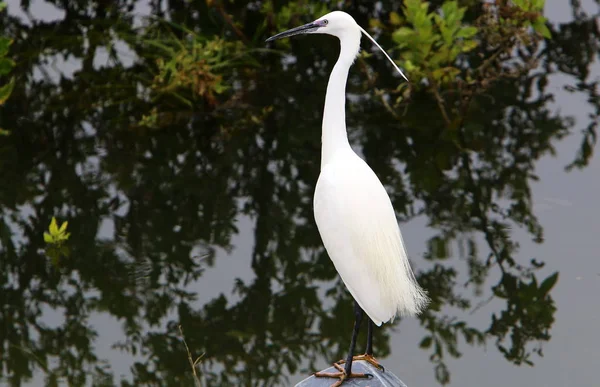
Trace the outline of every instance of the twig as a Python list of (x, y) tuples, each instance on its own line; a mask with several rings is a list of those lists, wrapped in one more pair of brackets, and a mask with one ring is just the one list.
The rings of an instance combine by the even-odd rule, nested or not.
[(249, 41), (244, 32), (237, 27), (231, 17), (226, 11), (220, 1), (218, 3), (215, 7), (219, 13), (240, 39), (245, 43), (249, 43)]
[(440, 94), (438, 89), (438, 85), (434, 78), (432, 73), (428, 74), (428, 79), (431, 84), (431, 88), (443, 118), (446, 124), (448, 129), (451, 129), (451, 121), (448, 115), (446, 110), (444, 101)]
[(194, 379), (196, 386), (197, 387), (202, 387), (200, 380), (196, 371), (196, 366), (200, 360), (201, 360), (204, 355), (204, 353), (198, 357), (195, 361), (192, 358), (192, 356), (188, 346), (185, 340), (182, 328), (182, 326), (178, 324), (178, 328), (182, 338), (182, 340), (186, 348), (188, 359), (189, 362), (192, 369)]
[(487, 299), (480, 302), (470, 311), (469, 315), (473, 315), (481, 308), (487, 305), (493, 300), (495, 296), (493, 295)]

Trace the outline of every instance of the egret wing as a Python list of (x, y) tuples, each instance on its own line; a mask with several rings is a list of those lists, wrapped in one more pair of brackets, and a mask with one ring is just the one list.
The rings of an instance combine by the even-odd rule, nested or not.
[(385, 283), (381, 282), (374, 265), (373, 257), (368, 256), (368, 251), (381, 235), (380, 231), (382, 227), (398, 228), (392, 206), (385, 190), (371, 169), (356, 155), (356, 159), (350, 158), (350, 162), (329, 164), (323, 168), (317, 184), (314, 201), (315, 219), (325, 247), (335, 267), (349, 291), (362, 308), (377, 325), (387, 321), (395, 315), (397, 308), (387, 302), (383, 295)]

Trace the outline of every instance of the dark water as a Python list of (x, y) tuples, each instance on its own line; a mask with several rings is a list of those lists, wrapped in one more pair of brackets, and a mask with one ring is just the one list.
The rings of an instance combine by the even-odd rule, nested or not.
[[(327, 77), (338, 52), (334, 38), (308, 37), (275, 46), (281, 53), (266, 51), (262, 40), (276, 31), (257, 7), (241, 2), (129, 2), (9, 2), (9, 12), (1, 15), (4, 34), (13, 37), (16, 89), (0, 111), (0, 126), (12, 135), (0, 138), (0, 301), (0, 382), (7, 385), (193, 385), (179, 326), (194, 357), (204, 353), (201, 368), (204, 386), (287, 386), (345, 354), (352, 325), (352, 303), (324, 251), (312, 216), (312, 196), (320, 165), (320, 122)], [(539, 67), (517, 78), (497, 81), (464, 118), (462, 127), (448, 130), (434, 98), (425, 91), (416, 91), (402, 109), (390, 114), (373, 90), (392, 90), (399, 84), (379, 55), (358, 61), (349, 79), (348, 126), (352, 141), (390, 191), (417, 276), (434, 301), (420, 318), (399, 320), (375, 332), (375, 354), (410, 386), (434, 385), (450, 378), (452, 385), (502, 385), (592, 386), (598, 340), (600, 275), (598, 256), (598, 163), (592, 156), (598, 109), (598, 2), (562, 4), (548, 0), (545, 13), (552, 21), (553, 38), (539, 54)], [(201, 38), (221, 36), (239, 46), (225, 44), (195, 63), (186, 76), (197, 81), (195, 90), (184, 85), (174, 90), (155, 82), (164, 52), (151, 43), (162, 37), (138, 28), (150, 13), (189, 27)], [(382, 14), (369, 2), (355, 1), (345, 7), (364, 26), (373, 17), (385, 22), (392, 2), (382, 1)], [(60, 249), (46, 246), (43, 236), (53, 216), (69, 223), (70, 239)], [(230, 59), (218, 80), (207, 76), (202, 65), (220, 63), (219, 53)], [(217, 84), (230, 87), (218, 94), (197, 86)], [(310, 20), (299, 15), (288, 26)], [(186, 40), (176, 27), (173, 37)]]

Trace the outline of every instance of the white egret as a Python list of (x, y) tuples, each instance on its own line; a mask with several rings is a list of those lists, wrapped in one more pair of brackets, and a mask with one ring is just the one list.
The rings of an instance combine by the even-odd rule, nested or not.
[[(402, 76), (406, 79), (403, 73), (376, 41), (345, 12), (334, 11), (310, 23), (281, 33), (269, 38), (266, 42), (300, 34), (316, 33), (333, 35), (339, 38), (341, 48), (339, 57), (330, 75), (325, 100), (322, 127), (322, 137), (321, 170), (314, 196), (314, 213), (317, 226), (327, 252), (341, 278), (355, 301), (355, 321), (348, 358), (333, 365), (340, 371), (336, 373), (317, 373), (316, 376), (340, 378), (333, 386), (340, 386), (346, 378), (369, 376), (364, 374), (351, 374), (352, 360), (366, 360), (381, 368), (373, 356), (372, 345), (372, 324), (380, 325), (391, 320), (396, 316), (409, 316), (417, 314), (424, 308), (428, 301), (426, 294), (417, 283), (409, 263), (393, 207), (385, 188), (370, 167), (351, 148), (348, 140), (345, 121), (345, 90), (349, 70), (360, 50), (361, 33), (365, 34), (384, 54)], [(364, 311), (369, 317), (366, 354), (359, 356), (353, 356), (356, 339)]]

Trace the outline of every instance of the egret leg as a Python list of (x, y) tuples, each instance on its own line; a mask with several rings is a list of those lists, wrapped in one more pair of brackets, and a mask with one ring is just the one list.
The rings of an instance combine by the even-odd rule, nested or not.
[(365, 355), (373, 356), (372, 338), (373, 332), (373, 323), (371, 319), (369, 317), (368, 321), (367, 340), (367, 345)]
[(367, 342), (366, 351), (364, 355), (355, 356), (352, 360), (363, 360), (368, 362), (383, 372), (385, 371), (384, 367), (374, 358), (373, 353), (372, 339), (373, 331), (373, 322), (369, 317), (368, 321), (367, 336)]
[(348, 355), (345, 363), (345, 371), (347, 375), (351, 375), (351, 370), (353, 358), (353, 354), (355, 349), (357, 336), (359, 331), (363, 316), (364, 312), (357, 302), (355, 300), (354, 312), (355, 310), (355, 322), (353, 331)]
[[(373, 322), (369, 319), (368, 323), (367, 338), (367, 346), (365, 354), (361, 355), (353, 356), (353, 361), (363, 360), (369, 363), (383, 372), (385, 371), (384, 367), (379, 363), (373, 355), (372, 341), (373, 327)], [(343, 364), (347, 362), (346, 360), (342, 360), (337, 364)]]
[[(349, 378), (368, 378), (372, 376), (371, 374), (361, 373), (357, 373), (355, 374), (351, 372), (352, 362), (354, 357), (353, 354), (355, 349), (357, 337), (364, 313), (361, 307), (355, 302), (354, 310), (355, 312), (355, 321), (348, 355), (346, 360), (342, 360), (334, 364), (334, 367), (340, 372), (332, 373), (324, 373), (320, 372), (314, 373), (315, 377), (324, 377), (339, 378), (339, 380), (330, 387), (336, 387), (341, 386), (344, 381)], [(341, 364), (345, 364), (346, 367), (342, 368)]]

